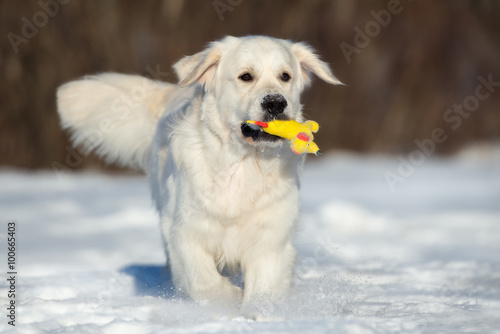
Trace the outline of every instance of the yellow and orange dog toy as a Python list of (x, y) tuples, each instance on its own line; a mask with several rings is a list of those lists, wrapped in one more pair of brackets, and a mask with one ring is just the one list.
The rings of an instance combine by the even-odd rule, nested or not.
[(297, 154), (309, 153), (313, 153), (317, 156), (322, 154), (314, 140), (313, 133), (317, 132), (319, 128), (318, 123), (310, 120), (302, 123), (292, 120), (277, 120), (266, 122), (247, 120), (247, 123), (254, 124), (260, 126), (263, 132), (284, 138), (291, 142), (290, 146), (293, 152)]

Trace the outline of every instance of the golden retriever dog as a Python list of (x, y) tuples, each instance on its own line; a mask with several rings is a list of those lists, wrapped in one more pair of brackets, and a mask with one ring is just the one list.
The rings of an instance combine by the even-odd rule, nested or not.
[[(299, 214), (299, 179), (305, 156), (294, 154), (284, 139), (267, 134), (246, 124), (246, 120), (270, 121), (274, 119), (304, 121), (299, 95), (311, 82), (313, 74), (330, 84), (340, 84), (325, 62), (321, 61), (309, 45), (262, 36), (228, 37), (211, 43), (202, 52), (183, 58), (173, 66), (180, 82), (173, 84), (151, 80), (140, 76), (107, 73), (85, 77), (61, 86), (57, 91), (58, 107), (63, 127), (71, 131), (74, 145), (87, 152), (93, 150), (107, 161), (143, 170), (149, 176), (153, 197), (160, 215), (161, 230), (165, 243), (168, 264), (177, 290), (202, 303), (221, 302), (241, 306), (242, 310), (250, 313), (263, 303), (276, 303), (282, 301), (291, 287), (295, 256), (293, 241)], [(241, 273), (243, 288), (234, 284), (223, 272)]]

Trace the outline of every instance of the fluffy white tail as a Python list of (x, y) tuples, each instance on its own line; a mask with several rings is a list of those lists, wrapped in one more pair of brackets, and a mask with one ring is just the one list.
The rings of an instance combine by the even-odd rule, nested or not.
[(71, 130), (73, 145), (79, 147), (80, 152), (87, 154), (94, 150), (100, 156), (110, 163), (118, 163), (122, 165), (145, 170), (148, 161), (157, 122), (162, 113), (166, 103), (165, 99), (168, 92), (175, 85), (151, 80), (141, 76), (112, 73), (105, 73), (100, 75), (90, 76), (64, 84), (57, 90), (57, 102), (63, 128)]

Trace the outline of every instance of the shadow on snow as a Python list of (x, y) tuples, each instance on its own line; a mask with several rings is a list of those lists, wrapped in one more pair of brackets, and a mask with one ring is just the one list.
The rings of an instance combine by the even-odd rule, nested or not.
[(135, 291), (137, 295), (167, 298), (172, 298), (176, 296), (176, 290), (174, 286), (171, 273), (168, 267), (160, 265), (135, 265), (133, 264), (121, 269), (120, 272), (130, 275), (134, 278)]

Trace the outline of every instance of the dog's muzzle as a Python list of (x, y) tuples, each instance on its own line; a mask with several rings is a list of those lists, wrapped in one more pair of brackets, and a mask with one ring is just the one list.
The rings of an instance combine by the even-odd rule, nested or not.
[[(285, 114), (285, 110), (288, 105), (286, 98), (280, 94), (268, 94), (262, 99), (261, 106), (263, 113), (262, 117), (262, 121), (267, 122), (272, 121), (276, 119), (281, 120), (287, 120), (290, 118)], [(243, 136), (247, 138), (251, 138), (255, 141), (274, 141), (283, 140), (283, 138), (277, 136), (271, 135), (262, 131), (260, 127), (249, 124), (245, 122), (241, 124), (241, 131)]]

